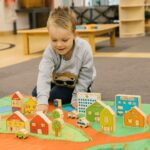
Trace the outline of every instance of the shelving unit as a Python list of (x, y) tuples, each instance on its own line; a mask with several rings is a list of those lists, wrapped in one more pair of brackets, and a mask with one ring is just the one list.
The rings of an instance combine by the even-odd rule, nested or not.
[(131, 37), (144, 36), (145, 34), (145, 25), (144, 8), (144, 0), (120, 0), (119, 3), (119, 23), (120, 37)]

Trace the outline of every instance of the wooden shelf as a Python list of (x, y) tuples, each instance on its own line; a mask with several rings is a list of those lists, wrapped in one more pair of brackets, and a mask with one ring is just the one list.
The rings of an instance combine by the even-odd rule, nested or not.
[(142, 17), (141, 19), (123, 19), (119, 21), (124, 22), (131, 22), (135, 21), (135, 22), (139, 21), (143, 21)]
[[(136, 7), (134, 8), (138, 7), (141, 7), (143, 5), (124, 5), (120, 7), (125, 8), (130, 8), (133, 7), (131, 8)], [(145, 6), (144, 4), (143, 6)]]
[(138, 5), (142, 5), (140, 6), (144, 5), (144, 0), (120, 0), (119, 2), (121, 5), (122, 6), (126, 5), (131, 6)]
[(135, 37), (145, 35), (145, 22), (144, 9), (145, 5), (144, 4), (144, 0), (120, 0), (119, 3), (119, 23), (120, 27), (119, 29), (120, 33), (120, 37)]

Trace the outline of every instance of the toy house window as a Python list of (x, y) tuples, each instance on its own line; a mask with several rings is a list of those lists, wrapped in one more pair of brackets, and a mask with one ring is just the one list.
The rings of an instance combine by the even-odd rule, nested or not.
[(132, 119), (128, 119), (128, 122), (131, 123), (132, 123)]
[(88, 115), (91, 115), (93, 113), (90, 111), (88, 111)]
[(135, 126), (139, 126), (139, 120), (136, 120), (135, 124), (137, 125)]
[(123, 106), (118, 106), (118, 109), (121, 110), (123, 109)]
[(131, 103), (133, 102), (128, 102), (129, 105), (133, 104)]
[(44, 125), (42, 122), (41, 127), (45, 127), (45, 123)]
[(104, 117), (104, 123), (108, 123), (108, 117)]
[(118, 104), (121, 104), (121, 101), (118, 101)]
[(14, 99), (13, 104), (14, 105), (18, 104), (17, 103)]
[(99, 114), (99, 112), (95, 112), (95, 115), (98, 116)]
[(36, 123), (32, 123), (32, 126), (36, 126)]

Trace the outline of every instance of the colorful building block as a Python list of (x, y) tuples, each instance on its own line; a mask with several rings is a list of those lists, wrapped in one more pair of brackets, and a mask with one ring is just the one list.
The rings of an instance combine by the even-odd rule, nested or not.
[(132, 107), (136, 106), (140, 108), (141, 108), (141, 96), (137, 95), (127, 95), (119, 94), (115, 96), (115, 101), (116, 111), (117, 115), (122, 116), (124, 116), (122, 115), (126, 113), (125, 112), (129, 111)]
[(129, 111), (125, 113), (123, 117), (124, 125), (130, 127), (138, 127), (142, 128), (145, 127), (146, 123), (146, 116), (138, 107), (134, 106), (134, 107), (129, 110)]
[(28, 127), (29, 122), (27, 118), (19, 111), (14, 112), (11, 116), (9, 116), (6, 121), (7, 130), (10, 132), (16, 132), (21, 129), (24, 128), (28, 130), (29, 125)]
[(85, 111), (88, 106), (96, 102), (96, 101), (100, 101), (101, 99), (101, 93), (92, 93), (82, 92), (78, 92), (77, 94), (77, 98), (78, 108), (77, 109), (79, 113), (85, 114)]
[(31, 133), (40, 134), (44, 134), (48, 135), (50, 133), (51, 121), (42, 111), (38, 111), (40, 112), (37, 112), (36, 116), (32, 118), (32, 120), (30, 122), (30, 131)]
[(102, 111), (106, 106), (102, 101), (97, 101), (87, 107), (85, 111), (86, 119), (91, 122), (99, 122), (100, 116), (100, 115)]
[(21, 111), (22, 113), (23, 103), (23, 98), (24, 98), (22, 94), (18, 91), (16, 91), (16, 92), (12, 94), (11, 99), (12, 97), (12, 110), (13, 112), (17, 111)]
[(107, 106), (101, 111), (100, 116), (100, 131), (105, 132), (114, 132), (116, 129), (116, 115), (114, 111), (112, 110), (110, 106)]
[(23, 108), (23, 113), (27, 115), (30, 114), (34, 114), (36, 110), (37, 100), (33, 97), (29, 98), (25, 103), (24, 101)]
[(53, 103), (55, 107), (62, 108), (62, 100), (60, 99), (55, 99)]

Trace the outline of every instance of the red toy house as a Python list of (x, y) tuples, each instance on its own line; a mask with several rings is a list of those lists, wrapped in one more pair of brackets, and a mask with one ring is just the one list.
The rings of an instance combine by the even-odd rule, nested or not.
[(43, 112), (37, 112), (37, 114), (30, 122), (30, 131), (31, 133), (42, 134), (49, 134), (50, 133), (51, 121)]

